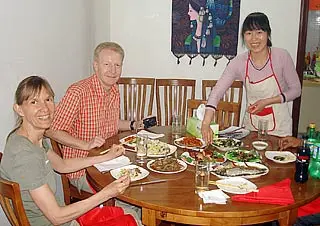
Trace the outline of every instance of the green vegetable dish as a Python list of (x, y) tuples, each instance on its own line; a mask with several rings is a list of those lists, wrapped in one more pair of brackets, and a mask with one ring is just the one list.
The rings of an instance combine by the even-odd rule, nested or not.
[(225, 155), (228, 160), (236, 162), (260, 162), (260, 156), (258, 156), (255, 152), (248, 150), (244, 150), (238, 149), (240, 150), (233, 150), (226, 152), (226, 154)]

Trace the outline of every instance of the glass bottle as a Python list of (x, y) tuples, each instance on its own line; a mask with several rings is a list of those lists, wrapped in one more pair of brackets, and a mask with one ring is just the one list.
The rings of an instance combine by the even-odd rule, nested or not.
[(310, 157), (310, 148), (307, 142), (306, 137), (303, 137), (303, 146), (301, 146), (298, 148), (298, 152), (297, 155), (300, 159), (307, 160), (309, 163)]
[(301, 183), (303, 183), (307, 181), (308, 179), (308, 166), (309, 164), (307, 160), (303, 159), (298, 156), (296, 162), (296, 168), (295, 175), (294, 177), (296, 182)]

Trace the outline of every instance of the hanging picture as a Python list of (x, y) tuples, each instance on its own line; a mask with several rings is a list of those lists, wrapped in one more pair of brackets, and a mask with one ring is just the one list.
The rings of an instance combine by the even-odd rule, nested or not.
[(203, 65), (205, 64), (205, 60), (210, 56), (215, 59), (215, 66), (218, 59), (224, 56), (230, 60), (237, 55), (238, 36), (240, 7), (240, 0), (172, 0), (172, 27), (171, 50), (177, 58), (177, 63), (180, 64), (180, 58), (186, 55), (190, 58), (189, 64), (191, 64), (194, 57), (201, 56), (203, 59)]

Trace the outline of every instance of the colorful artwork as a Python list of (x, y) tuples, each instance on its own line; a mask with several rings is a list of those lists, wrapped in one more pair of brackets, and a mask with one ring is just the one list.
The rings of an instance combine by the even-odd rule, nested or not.
[(222, 56), (226, 56), (229, 60), (236, 56), (237, 52), (238, 38), (239, 22), (240, 0), (172, 0), (172, 37), (171, 50), (178, 60), (177, 63), (179, 64), (179, 59), (185, 55), (189, 56), (191, 64), (193, 58), (199, 55), (203, 57), (203, 65), (205, 64), (205, 60), (208, 56), (212, 56), (216, 60), (215, 64)]

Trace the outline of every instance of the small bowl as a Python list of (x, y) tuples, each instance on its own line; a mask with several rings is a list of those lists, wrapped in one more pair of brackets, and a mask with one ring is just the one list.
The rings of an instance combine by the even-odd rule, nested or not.
[(263, 141), (256, 141), (252, 142), (253, 147), (258, 150), (263, 150), (267, 148), (268, 147), (268, 143), (267, 143)]

